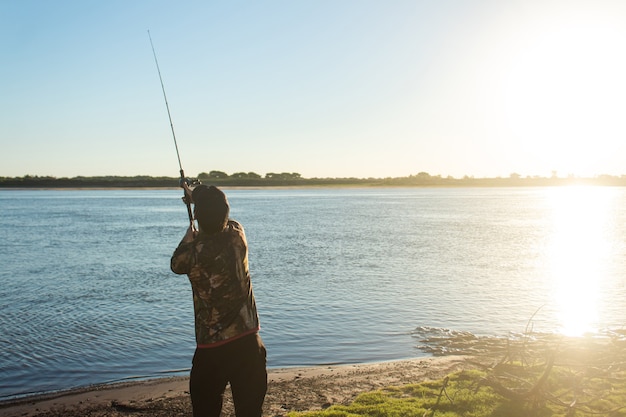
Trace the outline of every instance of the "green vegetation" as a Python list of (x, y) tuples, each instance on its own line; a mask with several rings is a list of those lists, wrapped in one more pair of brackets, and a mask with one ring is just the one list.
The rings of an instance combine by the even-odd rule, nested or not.
[[(438, 339), (436, 344), (454, 347), (455, 353), (468, 348), (473, 352), (470, 363), (475, 368), (454, 373), (441, 380), (388, 388), (361, 394), (350, 405), (334, 405), (324, 410), (305, 412), (291, 412), (288, 417), (352, 417), (365, 416), (388, 417), (549, 417), (626, 417), (626, 341), (622, 333), (615, 333), (605, 338), (560, 338), (554, 335), (527, 334), (518, 339), (470, 338), (465, 334), (456, 335), (446, 340)], [(500, 360), (493, 362), (498, 355), (503, 355)]]
[[(584, 178), (570, 177), (566, 178), (548, 177), (522, 177), (515, 173), (505, 178), (476, 178), (466, 176), (462, 178), (444, 177), (423, 172), (405, 177), (385, 178), (304, 178), (298, 173), (268, 173), (263, 176), (253, 172), (238, 172), (231, 175), (221, 171), (211, 171), (198, 174), (198, 179), (204, 183), (230, 187), (333, 186), (345, 186), (374, 187), (378, 186), (415, 187), (484, 187), (590, 185), (626, 186), (626, 175), (618, 176), (605, 175), (592, 178)], [(26, 175), (22, 177), (0, 177), (0, 188), (133, 188), (138, 187), (163, 188), (178, 187), (179, 177), (128, 176), (62, 177)]]
[(434, 415), (442, 417), (460, 417), (505, 416), (510, 417), (528, 415), (523, 413), (512, 414), (506, 404), (502, 405), (499, 396), (489, 387), (480, 384), (484, 374), (476, 371), (463, 371), (451, 375), (443, 380), (407, 385), (400, 387), (391, 387), (377, 391), (361, 394), (349, 406), (337, 405), (321, 411), (307, 412), (294, 412), (287, 415), (291, 417), (350, 417), (365, 416), (388, 417), (429, 417)]
[[(359, 395), (351, 405), (336, 405), (322, 411), (302, 412), (291, 412), (288, 417), (350, 417), (365, 416), (388, 417), (545, 417), (588, 417), (600, 415), (610, 417), (626, 416), (626, 381), (623, 377), (610, 380), (599, 376), (587, 379), (585, 387), (576, 387), (576, 380), (569, 371), (558, 369), (547, 380), (540, 395), (536, 394), (526, 396), (511, 394), (507, 396), (498, 393), (501, 388), (494, 389), (493, 375), (482, 371), (463, 371), (455, 373), (441, 380), (388, 388)], [(521, 366), (509, 366), (508, 377), (512, 379), (529, 373)], [(603, 393), (594, 398), (591, 391)]]
[[(492, 386), (494, 375), (487, 372), (474, 370), (457, 372), (441, 380), (388, 388), (359, 395), (350, 405), (336, 405), (320, 411), (302, 412), (291, 412), (288, 417), (359, 417), (364, 416), (387, 417), (581, 417), (603, 416), (610, 417), (626, 416), (626, 380), (617, 378), (611, 381), (601, 377), (588, 378), (585, 387), (577, 387), (570, 372), (560, 369), (553, 373), (542, 388), (541, 394), (530, 395), (526, 397), (513, 395), (502, 395)], [(518, 365), (508, 367), (508, 378), (529, 376), (528, 368)], [(592, 397), (591, 391), (602, 394), (596, 398)]]

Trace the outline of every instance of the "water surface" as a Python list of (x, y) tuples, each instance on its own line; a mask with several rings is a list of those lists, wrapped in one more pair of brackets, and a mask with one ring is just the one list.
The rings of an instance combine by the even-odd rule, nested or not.
[[(415, 329), (423, 327), (468, 331), (487, 336), (523, 331), (532, 317), (533, 330), (577, 335), (606, 328), (622, 328), (626, 320), (626, 189), (618, 187), (560, 188), (535, 188), (226, 190), (232, 207), (231, 216), (243, 223), (248, 235), (252, 276), (270, 367), (392, 360), (422, 355)], [(27, 393), (50, 391), (134, 377), (168, 375), (189, 368), (194, 346), (191, 292), (187, 278), (169, 272), (169, 257), (186, 229), (186, 212), (178, 190), (0, 190), (0, 317), (0, 399)]]

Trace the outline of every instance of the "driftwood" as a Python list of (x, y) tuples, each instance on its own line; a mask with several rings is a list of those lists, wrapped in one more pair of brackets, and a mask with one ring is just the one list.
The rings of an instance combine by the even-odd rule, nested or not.
[(492, 373), (485, 379), (485, 383), (494, 389), (499, 394), (509, 399), (519, 401), (525, 401), (536, 397), (541, 391), (553, 368), (555, 359), (555, 354), (553, 353), (546, 364), (542, 374), (532, 387), (527, 390), (517, 390), (508, 388), (501, 383), (501, 377), (497, 377), (497, 373)]
[[(435, 404), (430, 411), (431, 411), (430, 417), (434, 417), (435, 414), (440, 403), (442, 395), (445, 393), (447, 399), (452, 403), (453, 403), (452, 399), (449, 397), (446, 391), (447, 386), (449, 381), (449, 377), (445, 377), (443, 380), (442, 386), (441, 388)], [(424, 417), (427, 417), (428, 411), (424, 414)]]

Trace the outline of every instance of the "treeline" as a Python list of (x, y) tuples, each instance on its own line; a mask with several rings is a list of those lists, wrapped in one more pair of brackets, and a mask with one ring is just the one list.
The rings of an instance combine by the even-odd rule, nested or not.
[(169, 177), (134, 176), (130, 177), (120, 176), (101, 176), (89, 177), (79, 176), (70, 178), (64, 177), (59, 178), (51, 176), (35, 176), (27, 175), (23, 177), (0, 177), (0, 187), (9, 188), (84, 188), (147, 187), (171, 187), (178, 184), (178, 179)]
[[(243, 187), (286, 186), (398, 186), (409, 187), (413, 186), (428, 187), (487, 187), (532, 186), (589, 185), (626, 186), (626, 175), (618, 176), (603, 175), (591, 178), (570, 177), (566, 178), (533, 176), (523, 177), (517, 174), (512, 174), (508, 177), (484, 178), (477, 178), (466, 176), (462, 178), (444, 177), (423, 172), (405, 177), (373, 178), (304, 178), (298, 173), (268, 173), (263, 176), (253, 172), (238, 172), (230, 175), (221, 171), (200, 172), (197, 178), (200, 182), (220, 186)], [(180, 178), (174, 177), (128, 176), (62, 177), (26, 175), (22, 177), (0, 177), (0, 188), (170, 188), (179, 186)]]

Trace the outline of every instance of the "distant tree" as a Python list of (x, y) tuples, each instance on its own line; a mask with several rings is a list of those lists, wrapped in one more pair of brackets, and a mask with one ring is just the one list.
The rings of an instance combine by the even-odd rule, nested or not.
[(221, 171), (217, 171), (213, 170), (208, 173), (204, 172), (199, 173), (197, 178), (200, 180), (215, 179), (224, 179), (229, 177), (227, 173)]
[(429, 173), (425, 172), (419, 172), (417, 175), (418, 177), (423, 178), (429, 178), (431, 177)]
[(249, 173), (243, 172), (238, 172), (231, 175), (230, 178), (243, 179), (258, 179), (262, 177), (258, 174), (253, 172), (247, 172)]
[(520, 179), (521, 175), (517, 173), (511, 173), (509, 177), (514, 180)]
[(227, 173), (220, 171), (210, 171), (208, 175), (208, 179), (225, 179), (229, 177)]
[(238, 172), (231, 175), (230, 174), (230, 178), (239, 179), (258, 179), (262, 177), (260, 175), (253, 172), (247, 172), (249, 173), (243, 172)]
[(288, 173), (284, 172), (279, 174), (277, 173), (267, 173), (265, 177), (266, 179), (279, 180), (284, 180), (299, 179), (301, 178), (301, 174), (297, 173)]

